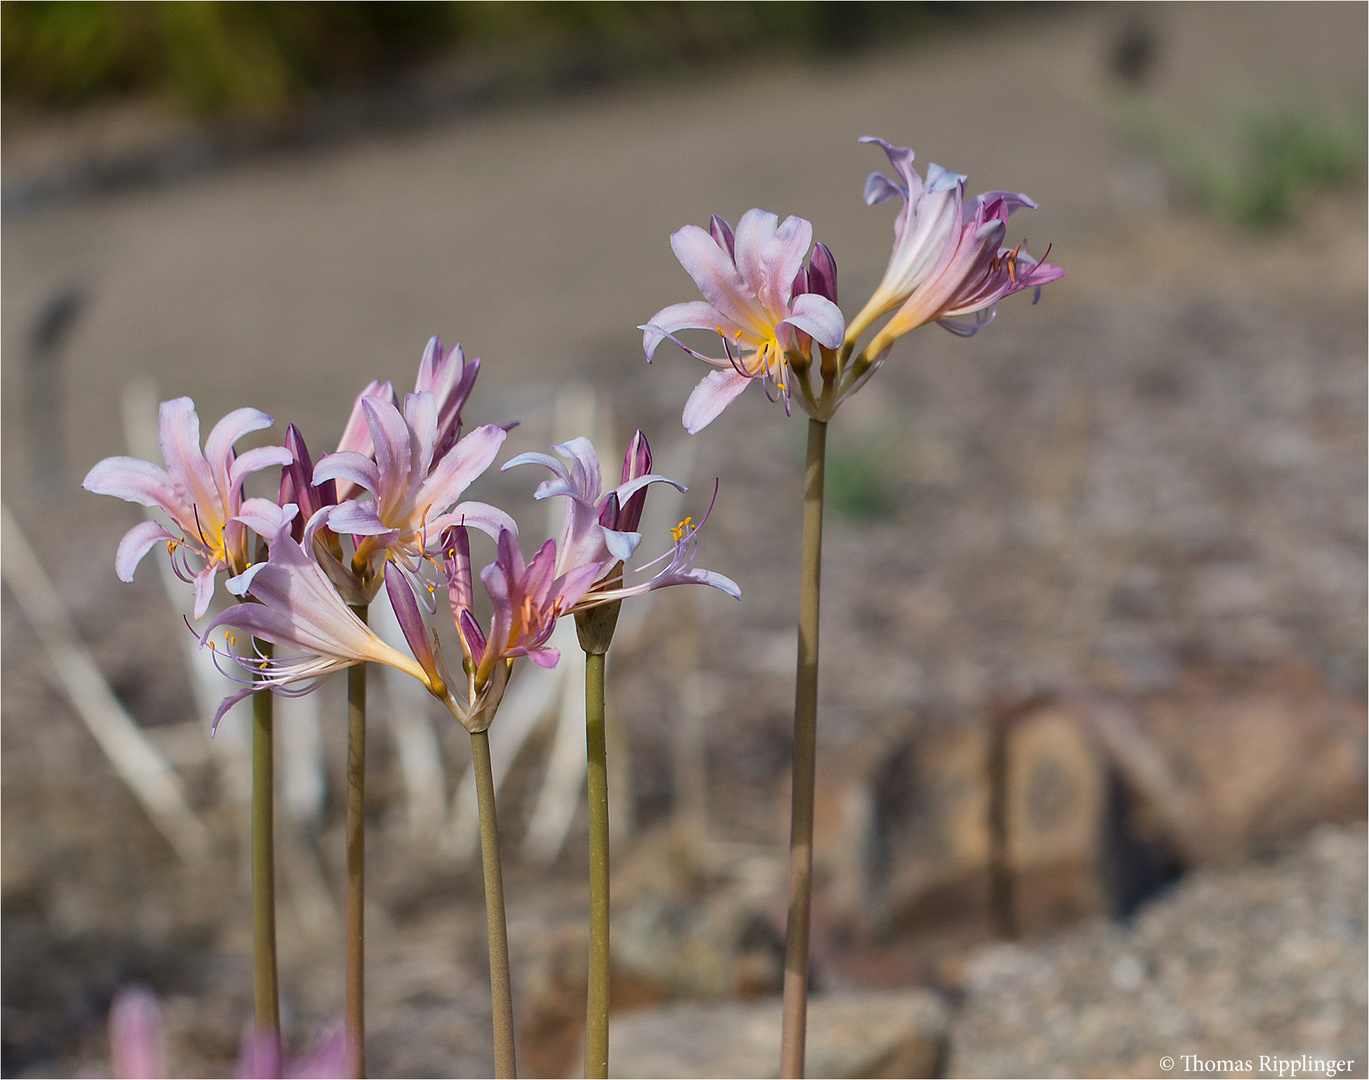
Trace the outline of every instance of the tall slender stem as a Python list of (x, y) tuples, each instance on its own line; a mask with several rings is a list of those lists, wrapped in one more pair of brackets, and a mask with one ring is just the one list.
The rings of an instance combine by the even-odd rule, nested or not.
[[(345, 986), (344, 1018), (348, 1070), (351, 1077), (365, 1077), (365, 1030), (364, 930), (366, 703), (366, 666), (363, 662), (348, 668), (348, 738), (346, 828), (346, 858), (347, 864)], [(359, 606), (352, 609), (364, 623), (367, 617), (367, 608)]]
[[(254, 940), (254, 971), (255, 1025), (258, 1038), (271, 1038), (279, 1046), (280, 1035), (275, 896), (275, 874), (273, 808), (274, 780), (273, 744), (273, 693), (264, 689), (253, 694), (251, 842)], [(259, 640), (254, 644), (264, 658), (272, 656), (272, 643)]]
[(487, 914), (494, 1037), (495, 1077), (504, 1080), (516, 1077), (516, 1062), (508, 942), (493, 779), (488, 731), (471, 732), (474, 771), (479, 812), (482, 858)]
[(590, 852), (590, 941), (584, 1076), (589, 1080), (608, 1077), (609, 1033), (609, 845), (610, 841), (605, 723), (605, 654), (586, 652), (586, 708), (587, 774)]
[(808, 431), (795, 707), (790, 855), (791, 859), (790, 901), (786, 944), (781, 1062), (781, 1077), (796, 1078), (804, 1075), (812, 877), (812, 853), (816, 760), (816, 728), (819, 640), (819, 606), (826, 422), (810, 418)]

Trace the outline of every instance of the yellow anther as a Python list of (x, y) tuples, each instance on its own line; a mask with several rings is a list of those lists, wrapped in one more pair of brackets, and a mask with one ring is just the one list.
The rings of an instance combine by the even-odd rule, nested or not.
[(692, 523), (692, 515), (684, 519), (676, 526), (671, 529), (672, 537), (676, 543), (680, 543), (691, 529)]

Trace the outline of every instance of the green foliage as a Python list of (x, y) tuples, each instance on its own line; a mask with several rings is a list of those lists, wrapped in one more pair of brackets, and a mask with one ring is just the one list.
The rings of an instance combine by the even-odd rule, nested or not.
[(1366, 152), (1366, 120), (1364, 115), (1342, 119), (1291, 113), (1252, 117), (1246, 132), (1249, 166), (1242, 180), (1219, 193), (1225, 212), (1235, 220), (1257, 226), (1275, 225), (1291, 218), (1304, 192), (1351, 182), (1362, 170)]
[(51, 106), (72, 105), (97, 97), (131, 91), (162, 93), (194, 113), (272, 114), (310, 88), (331, 81), (369, 75), (397, 61), (420, 55), (450, 35), (451, 11), (449, 5), (421, 3), (327, 2), (272, 3), (261, 0), (191, 0), (142, 3), (107, 0), (6, 0), (0, 7), (1, 85), (7, 99)]
[(671, 0), (575, 0), (571, 2), (376, 2), (372, 0), (279, 3), (262, 0), (4, 0), (0, 5), (0, 86), (8, 100), (59, 108), (123, 92), (159, 93), (193, 113), (270, 115), (319, 88), (366, 79), (444, 50), (469, 59), (495, 49), (540, 59), (553, 52), (562, 61), (579, 61), (594, 75), (671, 65), (703, 58), (723, 58), (753, 43), (820, 51), (856, 46), (914, 32), (935, 23), (980, 16), (982, 9), (967, 5), (813, 2), (740, 0), (703, 4)]
[(882, 464), (882, 453), (875, 447), (840, 448), (828, 446), (825, 476), (825, 496), (827, 505), (839, 516), (856, 521), (871, 521), (890, 518), (896, 509), (896, 503)]
[[(1257, 229), (1277, 226), (1290, 221), (1312, 192), (1350, 183), (1363, 174), (1366, 155), (1366, 115), (1363, 110), (1347, 115), (1309, 107), (1286, 106), (1255, 111), (1247, 110), (1232, 123), (1225, 137), (1205, 138), (1179, 121), (1133, 102), (1124, 111), (1124, 121), (1203, 205), (1235, 224)], [(1218, 147), (1235, 146), (1224, 154)]]

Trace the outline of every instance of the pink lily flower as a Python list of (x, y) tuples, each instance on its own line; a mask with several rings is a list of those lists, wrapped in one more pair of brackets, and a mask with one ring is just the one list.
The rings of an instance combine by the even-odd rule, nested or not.
[(665, 567), (649, 579), (626, 586), (620, 564), (632, 556), (642, 539), (637, 531), (648, 488), (653, 483), (667, 483), (684, 493), (686, 487), (664, 476), (650, 472), (652, 458), (645, 436), (639, 429), (628, 446), (619, 486), (602, 493), (602, 470), (594, 448), (588, 439), (578, 438), (552, 448), (570, 463), (568, 467), (547, 454), (527, 453), (510, 460), (502, 469), (530, 463), (547, 467), (555, 474), (536, 488), (535, 499), (562, 496), (568, 500), (558, 544), (556, 572), (569, 575), (573, 568), (592, 565), (606, 572), (569, 610), (581, 610), (677, 584), (705, 584), (740, 599), (739, 587), (731, 579), (710, 571), (691, 568), (697, 545), (695, 535), (708, 515), (695, 526), (689, 517), (673, 529), (673, 547), (638, 571), (669, 559)]
[(179, 536), (155, 521), (144, 521), (124, 534), (116, 555), (116, 574), (128, 583), (141, 559), (157, 544), (166, 542), (176, 574), (195, 586), (194, 617), (198, 620), (209, 607), (216, 576), (221, 569), (239, 573), (248, 566), (247, 528), (267, 537), (274, 535), (282, 520), (280, 507), (263, 498), (243, 499), (244, 477), (267, 467), (290, 465), (294, 456), (286, 447), (264, 446), (237, 455), (232, 446), (247, 433), (271, 427), (273, 419), (251, 407), (235, 410), (214, 426), (201, 452), (198, 415), (190, 398), (184, 397), (161, 403), (159, 418), (159, 439), (165, 468), (127, 455), (107, 458), (92, 467), (82, 484), (88, 490), (163, 510), (180, 531)]
[(457, 502), (463, 490), (491, 464), (507, 434), (499, 425), (484, 425), (454, 444), (440, 459), (439, 402), (431, 390), (406, 395), (403, 413), (380, 398), (363, 398), (361, 403), (375, 451), (374, 459), (354, 451), (341, 451), (324, 457), (314, 469), (314, 485), (330, 480), (352, 483), (370, 495), (345, 500), (325, 512), (327, 527), (338, 534), (349, 533), (357, 540), (351, 568), (372, 596), (379, 587), (379, 567), (390, 558), (398, 560), (407, 572), (418, 574), (430, 542), (455, 523), (468, 523), (495, 536), (504, 529), (516, 531), (516, 526), (505, 512), (482, 502)]
[[(479, 357), (467, 361), (459, 342), (447, 351), (438, 336), (433, 336), (425, 347), (415, 384), (415, 392), (431, 392), (436, 399), (438, 407), (437, 433), (435, 439), (434, 461), (440, 460), (459, 439), (462, 426), (461, 413), (471, 394), (481, 363)], [(375, 448), (363, 404), (366, 399), (383, 401), (397, 407), (399, 403), (390, 381), (373, 380), (357, 396), (337, 449), (375, 458)], [(343, 481), (337, 490), (340, 499), (355, 497), (360, 489), (349, 481)]]
[[(832, 350), (840, 346), (846, 324), (835, 302), (835, 264), (825, 246), (817, 245), (810, 268), (803, 265), (812, 242), (812, 223), (792, 215), (781, 224), (776, 215), (754, 208), (743, 215), (734, 234), (727, 222), (715, 214), (709, 231), (687, 225), (671, 237), (672, 249), (705, 298), (664, 308), (642, 327), (644, 349), (649, 361), (662, 341), (669, 338), (691, 355), (717, 368), (700, 382), (686, 404), (682, 422), (691, 434), (704, 428), (753, 381), (760, 380), (773, 400), (783, 400), (787, 411), (793, 388), (793, 369), (805, 369), (810, 362), (812, 341)], [(676, 331), (689, 328), (713, 330), (723, 339), (724, 357), (714, 357), (695, 351), (677, 340)], [(810, 413), (818, 406), (803, 385), (799, 403)]]
[(468, 530), (459, 524), (444, 533), (443, 558), (452, 614), (462, 643), (468, 680), (468, 711), (462, 722), (473, 732), (487, 728), (506, 684), (512, 659), (525, 656), (545, 669), (557, 665), (560, 650), (547, 645), (559, 617), (573, 610), (603, 568), (601, 563), (578, 565), (557, 575), (557, 542), (548, 538), (529, 563), (524, 560), (514, 533), (505, 530), (498, 536), (496, 560), (482, 570), (480, 577), (494, 609), (488, 634), (482, 631), (472, 611), (473, 594)]
[[(898, 337), (935, 320), (954, 333), (967, 337), (992, 320), (996, 303), (1023, 289), (1040, 287), (1063, 276), (1062, 268), (1034, 260), (1019, 246), (1003, 248), (1007, 219), (1017, 208), (1037, 206), (1024, 194), (992, 190), (964, 203), (965, 177), (930, 164), (925, 185), (912, 166), (913, 151), (893, 146), (880, 138), (865, 137), (861, 141), (881, 145), (902, 184), (875, 172), (866, 182), (865, 201), (873, 205), (899, 194), (905, 203), (895, 223), (895, 244), (884, 278), (867, 304), (846, 329), (846, 342), (850, 345), (883, 314), (898, 309), (865, 350), (872, 363), (864, 372), (867, 377)], [(969, 323), (954, 321), (967, 314), (975, 318)]]
[(635, 530), (640, 518), (648, 485), (665, 482), (682, 492), (687, 489), (667, 477), (650, 472), (651, 456), (645, 438), (639, 430), (632, 439), (624, 465), (621, 485), (603, 493), (603, 473), (596, 452), (588, 439), (580, 437), (552, 448), (570, 464), (566, 465), (547, 454), (533, 452), (519, 455), (502, 465), (501, 472), (523, 464), (541, 464), (555, 475), (538, 486), (534, 496), (537, 500), (564, 495), (568, 501), (558, 542), (558, 572), (591, 562), (609, 563), (630, 558), (642, 538)]
[[(288, 694), (309, 693), (325, 676), (359, 663), (380, 663), (404, 672), (419, 680), (432, 694), (447, 703), (450, 696), (441, 657), (434, 641), (430, 641), (408, 584), (397, 567), (386, 564), (385, 584), (412, 655), (406, 655), (383, 641), (344, 602), (325, 573), (289, 531), (295, 507), (286, 509), (286, 520), (270, 545), (268, 561), (256, 564), (225, 584), (230, 592), (253, 600), (232, 606), (217, 617), (204, 631), (200, 644), (216, 648), (209, 636), (221, 626), (233, 627), (246, 634), (297, 651), (293, 654), (265, 657), (259, 652), (239, 653), (235, 635), (228, 635), (226, 655), (247, 673), (242, 690), (225, 699), (214, 718), (213, 725), (237, 702), (261, 688)], [(306, 545), (312, 546), (312, 530), (317, 528), (322, 518), (317, 514), (305, 536)]]

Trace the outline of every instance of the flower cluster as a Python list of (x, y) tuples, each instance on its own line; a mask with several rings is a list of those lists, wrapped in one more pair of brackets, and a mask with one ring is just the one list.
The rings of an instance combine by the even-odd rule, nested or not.
[[(487, 734), (518, 659), (549, 669), (561, 660), (552, 639), (559, 620), (573, 615), (585, 663), (586, 774), (590, 830), (591, 953), (586, 1012), (586, 1076), (608, 1076), (609, 832), (604, 672), (621, 602), (662, 587), (696, 583), (741, 597), (733, 580), (694, 566), (700, 530), (713, 509), (684, 519), (652, 558), (638, 560), (644, 504), (653, 485), (683, 486), (654, 471), (648, 440), (637, 430), (626, 449), (617, 485), (606, 488), (605, 469), (588, 438), (572, 438), (543, 452), (516, 455), (501, 468), (535, 465), (548, 471), (533, 496), (564, 499), (560, 530), (525, 557), (513, 514), (465, 495), (499, 457), (510, 426), (491, 423), (465, 430), (463, 419), (481, 364), (433, 337), (423, 354), (412, 392), (399, 396), (389, 381), (374, 380), (360, 392), (334, 450), (315, 461), (299, 428), (288, 424), (282, 444), (236, 451), (239, 440), (274, 424), (266, 413), (243, 407), (218, 422), (201, 446), (199, 418), (189, 397), (162, 403), (159, 421), (162, 466), (128, 457), (107, 458), (89, 471), (84, 487), (146, 506), (161, 515), (130, 529), (119, 544), (115, 571), (126, 582), (149, 551), (164, 544), (176, 573), (194, 588), (194, 619), (207, 616), (220, 578), (234, 602), (205, 623), (198, 640), (241, 686), (219, 706), (214, 725), (234, 703), (258, 692), (306, 693), (339, 669), (382, 664), (416, 678), (471, 734), (487, 904), (496, 1076), (516, 1076), (512, 997), (490, 748)], [(874, 172), (864, 184), (867, 205), (901, 198), (888, 267), (871, 297), (849, 321), (839, 307), (836, 259), (803, 218), (749, 209), (734, 228), (716, 214), (707, 229), (686, 225), (670, 240), (703, 299), (669, 305), (640, 328), (648, 361), (667, 339), (710, 366), (684, 407), (683, 424), (692, 435), (708, 425), (754, 381), (789, 413), (795, 401), (810, 417), (795, 716), (791, 899), (781, 1075), (802, 1075), (806, 994), (818, 686), (818, 624), (825, 424), (886, 359), (897, 339), (930, 322), (967, 337), (992, 320), (998, 301), (1059, 279), (1064, 271), (1006, 242), (1008, 217), (1033, 201), (1023, 194), (995, 191), (966, 200), (965, 177), (933, 164), (920, 176), (911, 150), (870, 138), (886, 154), (894, 177)], [(364, 1075), (364, 987), (365, 681), (349, 678), (347, 990), (345, 1025), (304, 1059), (287, 1060), (280, 1051), (271, 875), (255, 871), (272, 860), (269, 796), (253, 800), (253, 852), (258, 1028), (244, 1042), (243, 1069), (247, 1075)], [(118, 1066), (128, 1075), (161, 1067), (156, 1003), (145, 996), (120, 999), (111, 1029)], [(254, 795), (271, 792), (270, 723), (254, 724)], [(383, 589), (403, 636), (397, 647), (370, 630), (366, 611)], [(246, 479), (268, 468), (280, 468), (276, 499), (245, 496)], [(495, 555), (475, 578), (471, 530), (488, 535)], [(677, 335), (701, 330), (718, 334), (720, 347), (701, 352)], [(447, 594), (449, 661), (437, 628), (440, 592)], [(257, 699), (268, 722), (269, 695)]]
[[(992, 320), (997, 302), (1014, 293), (1040, 287), (1063, 276), (1063, 269), (1031, 258), (1022, 245), (1004, 247), (1007, 219), (1015, 209), (1037, 205), (1025, 195), (994, 190), (965, 201), (965, 177), (931, 163), (925, 181), (913, 167), (913, 151), (866, 136), (885, 151), (898, 180), (874, 172), (865, 183), (864, 198), (871, 205), (900, 196), (904, 205), (894, 223), (895, 242), (883, 280), (860, 312), (847, 323), (838, 306), (835, 258), (823, 244), (812, 244), (812, 224), (794, 215), (780, 223), (775, 215), (755, 208), (744, 213), (735, 232), (716, 214), (708, 231), (687, 225), (671, 237), (671, 247), (705, 299), (666, 306), (640, 328), (648, 361), (666, 338), (713, 367), (686, 402), (682, 421), (691, 434), (705, 427), (753, 381), (760, 381), (772, 400), (781, 400), (788, 412), (793, 399), (813, 418), (828, 421), (844, 398), (858, 388), (884, 360), (896, 339), (931, 321), (967, 337)], [(721, 338), (723, 357), (707, 355), (681, 342), (675, 333), (688, 329), (712, 330)], [(859, 353), (856, 348), (865, 333), (892, 311), (892, 316)]]
[[(415, 677), (472, 732), (489, 725), (516, 657), (553, 667), (559, 654), (547, 644), (558, 618), (666, 586), (696, 582), (739, 596), (735, 582), (693, 566), (697, 527), (676, 528), (671, 545), (650, 565), (666, 564), (645, 579), (628, 585), (623, 568), (642, 540), (637, 530), (648, 485), (675, 482), (651, 472), (647, 441), (639, 430), (627, 448), (621, 485), (602, 494), (602, 468), (589, 441), (580, 437), (554, 449), (571, 463), (569, 469), (547, 454), (521, 454), (503, 467), (532, 462), (550, 466), (556, 477), (537, 488), (537, 498), (563, 494), (567, 500), (564, 528), (525, 562), (513, 516), (497, 506), (461, 499), (467, 488), (493, 464), (508, 430), (493, 423), (462, 433), (462, 415), (480, 365), (433, 338), (423, 355), (414, 391), (399, 401), (389, 382), (373, 382), (359, 394), (336, 450), (314, 463), (298, 427), (288, 425), (284, 446), (263, 446), (237, 455), (233, 445), (245, 434), (272, 426), (272, 418), (254, 409), (238, 409), (215, 426), (201, 451), (197, 413), (188, 397), (162, 404), (159, 432), (165, 467), (128, 457), (107, 458), (89, 471), (84, 487), (161, 510), (172, 527), (150, 520), (132, 528), (120, 543), (115, 569), (125, 581), (152, 547), (165, 543), (178, 574), (195, 585), (194, 618), (207, 613), (219, 575), (236, 602), (211, 620), (200, 634), (201, 645), (217, 651), (243, 687), (220, 705), (214, 724), (235, 703), (259, 689), (304, 694), (333, 672), (360, 663), (381, 663)], [(454, 680), (423, 612), (435, 613), (437, 591), (447, 591), (465, 677)], [(476, 618), (469, 529), (484, 531), (495, 540), (496, 558), (479, 574), (492, 613), (487, 632)], [(383, 586), (408, 644), (407, 652), (389, 645), (373, 632), (361, 615)], [(282, 468), (278, 500), (243, 497), (247, 475), (273, 466)]]

